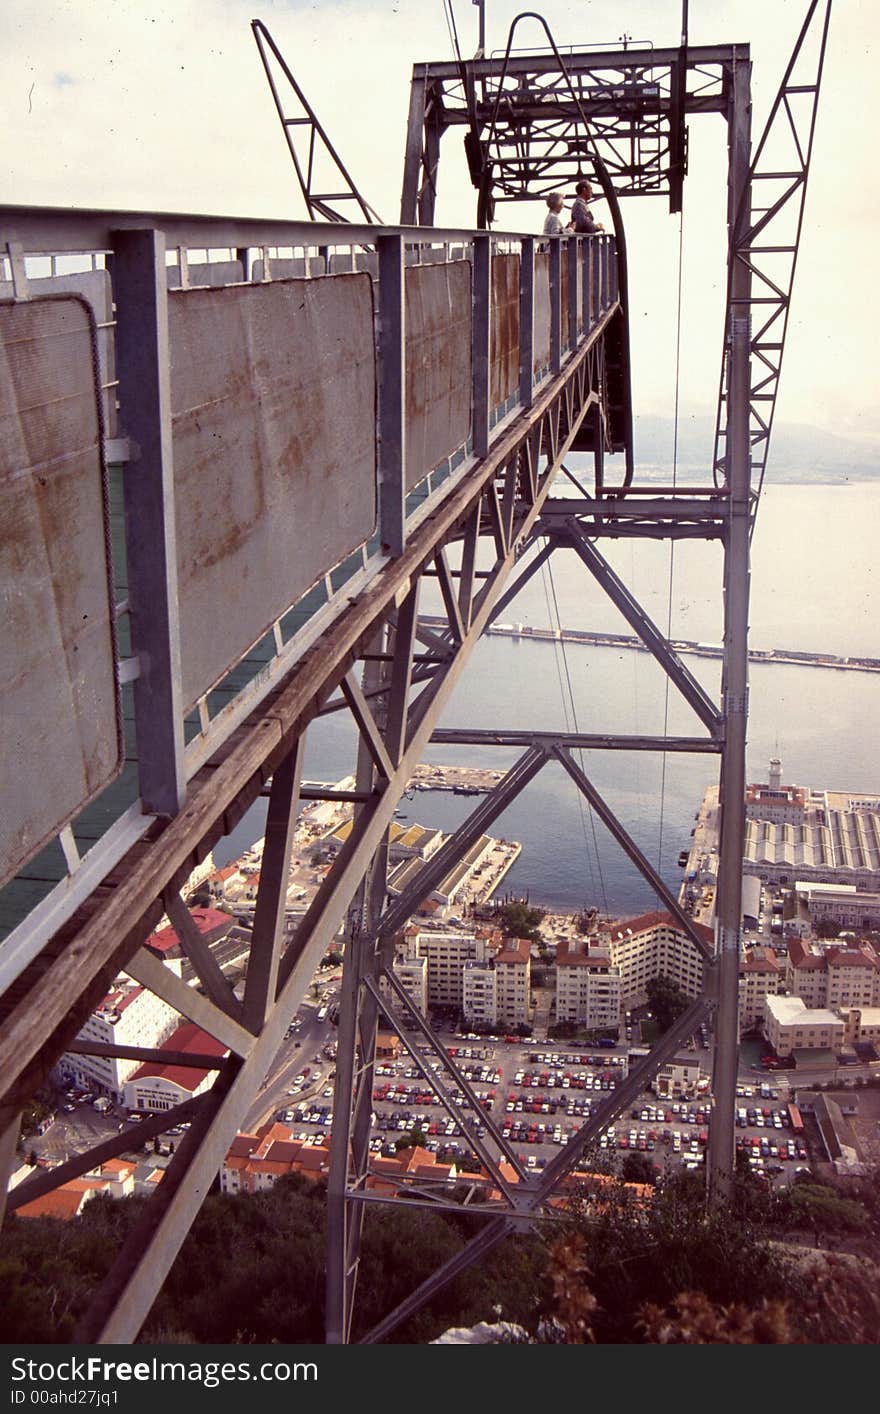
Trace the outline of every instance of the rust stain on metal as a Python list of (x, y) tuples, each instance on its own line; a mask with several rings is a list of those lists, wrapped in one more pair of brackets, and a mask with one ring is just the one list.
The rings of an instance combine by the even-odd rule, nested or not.
[(426, 474), (467, 441), (470, 432), (472, 393), (471, 300), (471, 263), (463, 260), (450, 263), (407, 267), (405, 274), (406, 384), (406, 481), (408, 490), (424, 478)]
[(0, 307), (0, 706), (4, 727), (4, 750), (0, 764), (0, 798), (5, 802), (0, 830), (0, 884), (10, 877), (120, 771), (122, 763), (121, 724), (116, 683), (114, 626), (107, 540), (107, 494), (101, 457), (95, 333), (88, 304), (78, 297), (54, 296)]
[(376, 521), (375, 399), (376, 387), (372, 285), (369, 275), (354, 273), (313, 280), (279, 280), (267, 284), (175, 292), (168, 298), (178, 563), (184, 701), (189, 707), (328, 569), (369, 538)]
[(491, 400), (494, 407), (504, 403), (519, 387), (519, 343), (520, 339), (519, 284), (520, 259), (518, 255), (500, 255), (492, 260), (492, 309), (490, 351), (491, 363)]

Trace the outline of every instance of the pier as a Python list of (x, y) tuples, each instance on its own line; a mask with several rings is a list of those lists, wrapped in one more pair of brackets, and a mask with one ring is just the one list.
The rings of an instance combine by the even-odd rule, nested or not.
[[(636, 635), (572, 629), (555, 629), (515, 623), (495, 623), (483, 631), (488, 635), (548, 642), (567, 642), (604, 647), (621, 648), (649, 652), (647, 645)], [(750, 662), (769, 663), (874, 673), (880, 672), (880, 659), (860, 656), (845, 656), (828, 653), (776, 648), (766, 649), (750, 648), (747, 655)], [(686, 640), (670, 639), (670, 646), (676, 653), (718, 659), (723, 657), (723, 645)], [(442, 618), (422, 615), (420, 620), (428, 627), (440, 627), (446, 622)]]

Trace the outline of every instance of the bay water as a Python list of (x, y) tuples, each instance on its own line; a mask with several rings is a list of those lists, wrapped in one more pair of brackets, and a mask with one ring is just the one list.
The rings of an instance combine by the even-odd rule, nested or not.
[[(764, 490), (752, 546), (750, 640), (752, 646), (880, 657), (876, 551), (880, 517), (880, 484), (839, 482), (832, 485), (769, 485)], [(655, 734), (705, 735), (700, 723), (649, 654), (633, 650), (487, 636), (477, 646), (442, 719), (442, 726)], [(769, 757), (779, 754), (786, 783), (880, 794), (880, 674), (759, 663), (751, 665), (747, 764), (749, 780), (766, 780)], [(492, 834), (521, 841), (524, 850), (502, 887), (541, 905), (572, 909), (588, 905), (621, 917), (655, 906), (654, 893), (614, 842), (560, 767), (550, 763), (493, 825)], [(582, 754), (583, 769), (670, 887), (677, 891), (681, 876), (676, 857), (686, 847), (705, 786), (718, 780), (715, 756), (594, 751)], [(721, 548), (714, 544), (603, 540), (599, 547), (660, 628), (672, 636), (712, 644), (721, 643)], [(505, 622), (632, 633), (573, 552), (557, 551), (501, 616)], [(316, 722), (309, 728), (306, 776), (333, 781), (353, 770), (355, 734), (345, 713)], [(401, 818), (450, 831), (475, 807), (476, 799), (444, 792), (420, 792), (400, 803)], [(504, 769), (517, 758), (516, 750), (431, 746), (425, 760)], [(218, 864), (235, 857), (262, 833), (266, 802), (260, 800), (214, 853)], [(688, 655), (687, 665), (717, 701), (721, 662)], [(439, 609), (427, 594), (420, 608), (429, 614)]]

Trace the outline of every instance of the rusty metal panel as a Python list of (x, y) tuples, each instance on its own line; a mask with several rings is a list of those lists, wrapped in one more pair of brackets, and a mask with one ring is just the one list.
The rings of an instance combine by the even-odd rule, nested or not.
[(471, 427), (472, 373), (471, 324), (471, 265), (466, 260), (445, 264), (408, 267), (405, 276), (406, 414), (406, 484), (408, 490), (468, 440)]
[(183, 699), (187, 708), (212, 686), (301, 594), (372, 534), (376, 523), (375, 372), (372, 283), (368, 274), (346, 275), (172, 293), (169, 298), (173, 443)]
[(535, 311), (534, 341), (533, 346), (534, 351), (533, 366), (535, 372), (547, 367), (550, 361), (550, 297), (549, 274), (549, 252), (539, 251), (535, 257), (534, 307)]
[(492, 259), (492, 296), (490, 353), (491, 365), (490, 400), (492, 408), (502, 405), (519, 387), (519, 282), (520, 260), (518, 255), (499, 255)]
[(3, 735), (0, 757), (0, 886), (8, 880), (121, 771), (122, 733), (116, 676), (115, 625), (108, 546), (108, 498), (102, 458), (95, 330), (88, 303), (78, 297), (51, 297), (0, 305), (0, 705)]
[[(109, 272), (105, 269), (94, 269), (67, 274), (31, 277), (29, 281), (30, 294), (35, 298), (50, 294), (79, 294), (91, 305), (97, 328), (97, 342), (101, 383), (107, 386), (102, 399), (105, 436), (114, 437), (117, 432), (117, 419), (115, 389), (110, 386), (115, 378), (115, 349), (111, 325), (113, 318), (112, 296)], [(14, 291), (11, 281), (0, 281), (0, 300), (13, 299)]]

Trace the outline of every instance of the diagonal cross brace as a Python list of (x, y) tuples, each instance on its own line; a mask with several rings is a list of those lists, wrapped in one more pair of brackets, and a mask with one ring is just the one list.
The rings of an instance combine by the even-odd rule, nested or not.
[(528, 749), (495, 787), (423, 867), (416, 878), (387, 910), (381, 921), (381, 936), (389, 937), (405, 924), (418, 906), (492, 823), (543, 767), (547, 759), (546, 751), (537, 747)]
[(667, 640), (598, 550), (587, 538), (582, 527), (576, 520), (568, 522), (562, 534), (661, 666), (714, 737), (722, 737), (724, 726), (723, 718), (702, 687), (672, 649)]
[(683, 910), (660, 876), (618, 820), (616, 816), (573, 758), (569, 749), (564, 747), (553, 747), (552, 753), (560, 762), (618, 843), (654, 889), (709, 966), (714, 966), (715, 960), (713, 950), (699, 934), (693, 921)]

